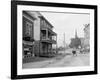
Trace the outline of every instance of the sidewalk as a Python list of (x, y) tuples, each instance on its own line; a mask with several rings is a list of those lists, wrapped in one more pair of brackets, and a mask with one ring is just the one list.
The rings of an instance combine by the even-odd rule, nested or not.
[(45, 67), (50, 64), (52, 64), (62, 59), (62, 57), (66, 56), (64, 55), (57, 55), (56, 57), (48, 58), (42, 57), (38, 57), (34, 58), (32, 62), (26, 63), (24, 63), (22, 68), (24, 69), (25, 68), (41, 68)]

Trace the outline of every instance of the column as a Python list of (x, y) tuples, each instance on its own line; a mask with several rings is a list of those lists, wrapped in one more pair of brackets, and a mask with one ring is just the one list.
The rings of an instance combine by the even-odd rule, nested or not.
[(48, 39), (48, 29), (46, 29), (46, 39)]

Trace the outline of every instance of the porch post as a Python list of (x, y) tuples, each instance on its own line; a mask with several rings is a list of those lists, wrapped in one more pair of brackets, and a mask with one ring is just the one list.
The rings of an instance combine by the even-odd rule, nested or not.
[(46, 39), (48, 39), (48, 29), (46, 29)]

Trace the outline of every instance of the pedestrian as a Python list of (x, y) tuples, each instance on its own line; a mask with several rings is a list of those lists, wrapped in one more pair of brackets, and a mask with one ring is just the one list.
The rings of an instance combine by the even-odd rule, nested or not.
[(76, 55), (77, 57), (76, 50), (72, 50), (73, 56)]

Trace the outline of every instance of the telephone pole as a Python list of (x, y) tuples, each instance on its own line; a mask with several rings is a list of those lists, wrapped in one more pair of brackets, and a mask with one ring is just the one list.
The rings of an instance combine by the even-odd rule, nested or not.
[(64, 55), (65, 53), (65, 44), (66, 46), (65, 39), (65, 32), (64, 35)]

